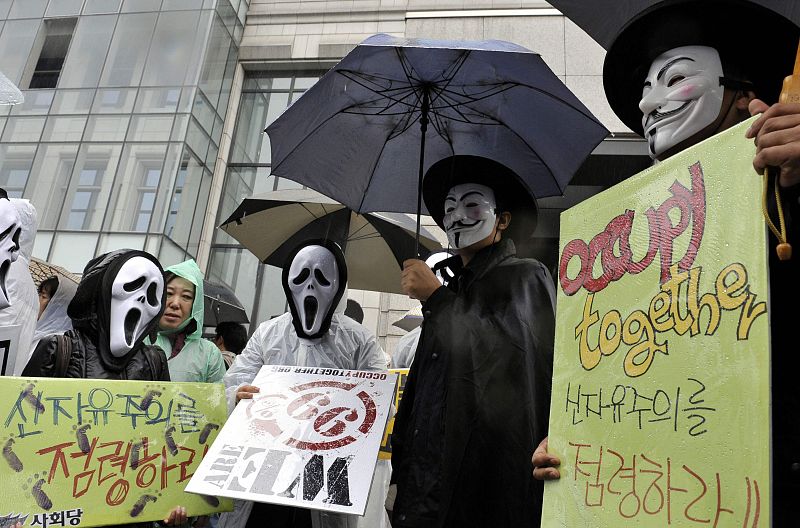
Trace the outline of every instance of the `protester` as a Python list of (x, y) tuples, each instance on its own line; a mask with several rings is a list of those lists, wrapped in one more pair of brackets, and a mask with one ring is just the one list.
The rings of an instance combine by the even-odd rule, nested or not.
[(58, 290), (59, 284), (58, 278), (54, 276), (55, 277), (50, 277), (42, 281), (37, 288), (39, 309), (38, 313), (37, 320), (41, 319), (42, 315), (52, 298)]
[(159, 332), (155, 344), (165, 352), (172, 381), (189, 382), (221, 382), (225, 372), (225, 364), (221, 353), (213, 344), (202, 338), (204, 315), (203, 276), (195, 261), (191, 259), (170, 267), (165, 271), (166, 289), (166, 303), (164, 312), (159, 321)]
[[(677, 2), (662, 2), (627, 24), (610, 47), (604, 64), (604, 82), (608, 99), (613, 109), (626, 125), (646, 138), (653, 158), (662, 160), (736, 124), (753, 114), (764, 113), (745, 134), (756, 141), (757, 152), (753, 165), (760, 174), (769, 165), (777, 166), (789, 241), (796, 250), (790, 261), (779, 261), (775, 251), (776, 240), (771, 238), (769, 251), (771, 340), (772, 344), (773, 522), (775, 526), (790, 526), (798, 517), (800, 506), (796, 499), (800, 494), (800, 421), (793, 418), (800, 407), (800, 398), (794, 387), (798, 363), (793, 336), (800, 267), (798, 224), (800, 216), (800, 104), (766, 104), (777, 99), (783, 77), (791, 73), (800, 30), (797, 26), (773, 11), (749, 2), (734, 0), (693, 0)], [(547, 438), (533, 453), (534, 477), (541, 479), (559, 479), (558, 458), (547, 453)], [(744, 38), (757, 32), (758, 38)]]
[[(263, 365), (290, 365), (365, 370), (384, 370), (384, 355), (375, 338), (366, 328), (345, 315), (347, 271), (343, 253), (337, 244), (328, 241), (308, 241), (295, 249), (289, 257), (283, 271), (282, 283), (291, 311), (261, 324), (225, 376), (225, 383), (230, 411), (240, 399), (252, 398), (260, 389), (250, 384)], [(235, 501), (234, 512), (221, 514), (219, 528), (253, 528), (268, 524), (272, 528), (295, 528), (306, 527), (323, 528), (356, 527), (356, 516), (242, 501)]]
[(220, 322), (215, 329), (215, 335), (213, 342), (221, 352), (226, 365), (226, 370), (232, 365), (235, 359), (241, 352), (244, 348), (247, 342), (247, 332), (242, 324), (233, 322)]
[(2, 238), (0, 245), (3, 263), (0, 267), (0, 286), (2, 297), (7, 298), (8, 307), (0, 309), (0, 327), (16, 327), (14, 336), (4, 335), (4, 339), (10, 339), (10, 356), (8, 360), (5, 375), (19, 375), (30, 357), (31, 343), (35, 329), (38, 308), (36, 288), (29, 271), (29, 265), (37, 229), (37, 211), (28, 200), (8, 199), (6, 192), (0, 188), (0, 231)]
[[(43, 281), (38, 288), (41, 311), (34, 332), (30, 349), (31, 354), (43, 337), (53, 334), (60, 334), (72, 329), (72, 323), (67, 313), (68, 306), (75, 294), (77, 287), (74, 282), (68, 279), (60, 280), (54, 276)], [(46, 301), (42, 297), (47, 297)]]
[(546, 435), (550, 397), (554, 327), (554, 284), (548, 271), (539, 261), (515, 257), (515, 242), (527, 240), (534, 230), (535, 201), (512, 171), (500, 163), (483, 157), (459, 155), (435, 162), (423, 179), (424, 202), (437, 224), (444, 229), (457, 256), (445, 261), (455, 277), (444, 287), (423, 260), (405, 261), (401, 284), (408, 295), (423, 302), (422, 335), (398, 411), (392, 438), (392, 460), (396, 499), (387, 497), (387, 509), (393, 510), (392, 525), (396, 528), (428, 526), (444, 527), (539, 526), (543, 486), (534, 480), (525, 464), (531, 449)]

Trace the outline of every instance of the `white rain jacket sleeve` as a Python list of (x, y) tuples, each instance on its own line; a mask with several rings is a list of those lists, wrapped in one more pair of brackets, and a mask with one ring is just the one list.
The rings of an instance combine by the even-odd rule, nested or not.
[(422, 328), (420, 326), (413, 329), (400, 338), (397, 345), (393, 360), (394, 368), (410, 368), (415, 356)]
[[(294, 329), (291, 314), (287, 313), (261, 324), (249, 340), (245, 348), (223, 378), (230, 412), (235, 407), (237, 387), (250, 384), (263, 365), (289, 365), (360, 370), (386, 370), (385, 356), (374, 335), (365, 327), (338, 311), (333, 316), (329, 332), (321, 338), (315, 340), (299, 339)], [(313, 528), (356, 528), (359, 516), (312, 511)], [(233, 512), (221, 514), (218, 528), (244, 528), (252, 508), (252, 502), (235, 500)]]
[(30, 273), (29, 265), (37, 229), (37, 216), (36, 209), (28, 200), (18, 199), (10, 199), (17, 210), (22, 229), (20, 237), (20, 251), (17, 259), (11, 266), (6, 280), (11, 306), (0, 311), (0, 327), (19, 325), (20, 329), (16, 346), (11, 349), (9, 353), (14, 355), (13, 361), (9, 358), (8, 365), (14, 365), (13, 370), (5, 373), (8, 375), (20, 375), (32, 353), (31, 344), (37, 320), (39, 304), (37, 291)]

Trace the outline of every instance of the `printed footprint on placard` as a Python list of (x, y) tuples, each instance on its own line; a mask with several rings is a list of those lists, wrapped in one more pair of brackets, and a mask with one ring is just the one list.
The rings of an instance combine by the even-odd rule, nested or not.
[(130, 517), (136, 517), (140, 515), (143, 511), (148, 503), (153, 502), (157, 502), (158, 498), (154, 495), (148, 494), (144, 494), (138, 499), (132, 508), (130, 512)]
[(33, 408), (40, 412), (45, 412), (46, 408), (39, 399), (34, 393), (36, 387), (34, 383), (29, 383), (25, 388), (22, 395), (24, 400), (30, 404)]
[(32, 485), (31, 493), (38, 506), (45, 510), (50, 510), (53, 505), (51, 500), (42, 488), (46, 481), (37, 473), (33, 478), (36, 482)]
[(147, 410), (153, 401), (156, 397), (160, 397), (162, 394), (163, 386), (160, 391), (156, 388), (149, 385), (145, 386), (146, 392), (141, 401), (140, 407), (143, 411), (147, 411)]
[(207, 423), (204, 427), (200, 433), (199, 437), (199, 441), (201, 445), (205, 444), (212, 431), (219, 429), (219, 425), (214, 423)]
[(220, 503), (218, 498), (214, 496), (205, 495), (201, 495), (201, 498), (212, 507), (218, 507)]
[(139, 465), (140, 451), (143, 447), (143, 443), (141, 440), (137, 441), (132, 441), (130, 459), (129, 465), (131, 469), (137, 469)]
[(87, 423), (80, 426), (74, 425), (72, 429), (75, 433), (78, 446), (83, 454), (87, 454), (91, 451), (91, 444), (87, 435), (86, 431), (91, 428), (91, 425)]
[(11, 469), (16, 472), (21, 472), (23, 469), (23, 464), (16, 454), (14, 452), (13, 448), (15, 441), (12, 436), (3, 442), (2, 453), (3, 458)]
[(177, 427), (171, 426), (165, 430), (164, 436), (167, 448), (169, 449), (170, 453), (174, 456), (178, 454), (178, 447), (172, 436)]

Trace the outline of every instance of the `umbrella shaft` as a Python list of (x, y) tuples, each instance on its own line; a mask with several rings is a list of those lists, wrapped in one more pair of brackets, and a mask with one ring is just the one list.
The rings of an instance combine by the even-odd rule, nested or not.
[(425, 142), (428, 123), (429, 103), (429, 92), (427, 87), (423, 87), (423, 97), (421, 109), (420, 126), (421, 131), (420, 150), (418, 174), (417, 205), (415, 244), (414, 258), (419, 258), (419, 253), (420, 220), (421, 214), (422, 182), (423, 178), (425, 149)]

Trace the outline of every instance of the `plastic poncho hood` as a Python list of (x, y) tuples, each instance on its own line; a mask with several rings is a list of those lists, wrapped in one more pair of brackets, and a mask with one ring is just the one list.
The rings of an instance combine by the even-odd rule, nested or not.
[[(203, 274), (194, 260), (191, 259), (169, 267), (165, 271), (165, 286), (176, 276), (184, 279), (193, 284), (195, 290), (191, 314), (178, 328), (171, 330), (160, 330), (161, 334), (169, 335), (180, 332), (186, 329), (186, 342), (202, 339), (202, 331), (204, 323), (204, 299)], [(193, 324), (193, 328), (188, 327)]]

